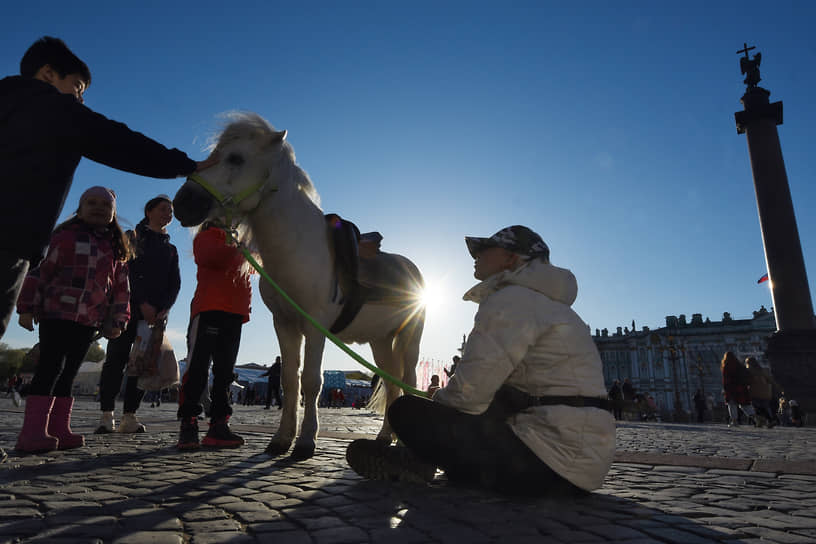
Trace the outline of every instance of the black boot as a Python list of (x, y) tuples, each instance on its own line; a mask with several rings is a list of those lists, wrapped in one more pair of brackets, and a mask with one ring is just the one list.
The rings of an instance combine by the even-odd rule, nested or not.
[(416, 483), (427, 483), (432, 481), (435, 475), (436, 467), (420, 460), (407, 448), (403, 446), (391, 446), (383, 441), (362, 439), (353, 441), (347, 448), (346, 459), (351, 468), (358, 474), (368, 479)]
[(181, 450), (189, 450), (198, 449), (200, 445), (198, 434), (198, 423), (197, 418), (195, 416), (182, 418), (180, 428), (179, 439), (176, 447)]

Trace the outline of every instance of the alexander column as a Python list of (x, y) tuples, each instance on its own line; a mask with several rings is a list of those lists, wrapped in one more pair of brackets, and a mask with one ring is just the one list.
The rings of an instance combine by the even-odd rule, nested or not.
[(775, 379), (785, 388), (786, 399), (796, 399), (806, 412), (816, 412), (816, 328), (810, 291), (789, 187), (776, 126), (782, 123), (782, 102), (769, 103), (769, 91), (757, 86), (760, 79), (759, 68), (762, 54), (758, 53), (751, 60), (747, 52), (755, 48), (744, 45), (740, 65), (747, 89), (741, 100), (745, 110), (735, 113), (737, 133), (746, 133), (761, 229), (776, 321), (777, 331), (768, 338), (767, 356)]

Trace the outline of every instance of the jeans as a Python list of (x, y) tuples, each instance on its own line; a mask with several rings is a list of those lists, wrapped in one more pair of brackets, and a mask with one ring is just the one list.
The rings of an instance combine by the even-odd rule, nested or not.
[(730, 420), (732, 424), (737, 424), (739, 416), (738, 411), (739, 410), (746, 414), (749, 418), (754, 416), (755, 414), (752, 404), (739, 404), (732, 400), (730, 400), (727, 405), (729, 414)]

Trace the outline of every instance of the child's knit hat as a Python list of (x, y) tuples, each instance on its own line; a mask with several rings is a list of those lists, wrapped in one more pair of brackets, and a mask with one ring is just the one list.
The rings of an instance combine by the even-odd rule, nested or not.
[(106, 199), (110, 201), (112, 205), (114, 210), (116, 209), (116, 196), (114, 191), (105, 187), (101, 186), (92, 186), (83, 193), (80, 198), (80, 206), (86, 198), (93, 196)]

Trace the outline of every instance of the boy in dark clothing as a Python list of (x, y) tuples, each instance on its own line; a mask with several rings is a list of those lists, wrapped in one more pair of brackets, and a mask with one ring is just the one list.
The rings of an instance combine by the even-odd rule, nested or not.
[(198, 163), (179, 150), (169, 149), (123, 124), (108, 119), (84, 106), (83, 94), (92, 80), (86, 64), (70, 51), (62, 40), (44, 36), (32, 45), (21, 60), (20, 75), (0, 79), (0, 169), (3, 173), (5, 196), (0, 202), (0, 339), (5, 332), (24, 278), (30, 266), (35, 266), (41, 259), (71, 186), (75, 171), (82, 156), (117, 169), (149, 177), (168, 178), (184, 176), (218, 161), (213, 157)]

